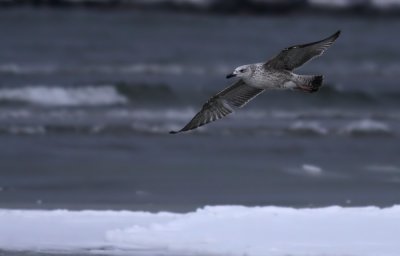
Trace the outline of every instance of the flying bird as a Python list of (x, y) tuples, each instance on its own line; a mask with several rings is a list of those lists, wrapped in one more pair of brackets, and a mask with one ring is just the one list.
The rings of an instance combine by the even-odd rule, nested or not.
[(233, 112), (237, 108), (241, 108), (261, 93), (268, 89), (287, 89), (298, 90), (311, 93), (318, 91), (322, 84), (323, 80), (323, 75), (301, 75), (293, 73), (293, 70), (301, 66), (312, 59), (321, 55), (331, 46), (340, 35), (340, 31), (322, 40), (316, 42), (305, 44), (292, 46), (284, 49), (276, 56), (264, 63), (259, 63), (243, 65), (236, 68), (232, 73), (227, 75), (226, 78), (236, 77), (240, 79), (225, 89), (213, 96), (204, 104), (202, 108), (192, 119), (189, 123), (180, 130), (169, 132), (172, 134), (183, 132), (195, 129), (206, 124), (222, 118)]

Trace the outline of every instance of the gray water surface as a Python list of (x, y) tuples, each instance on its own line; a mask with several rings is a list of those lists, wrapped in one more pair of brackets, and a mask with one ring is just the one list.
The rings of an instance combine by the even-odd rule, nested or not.
[[(400, 19), (299, 15), (287, 16), (221, 16), (152, 12), (17, 8), (0, 11), (0, 208), (15, 208), (118, 209), (188, 211), (206, 205), (236, 204), (247, 205), (315, 206), (340, 205), (369, 205), (388, 206), (400, 202), (400, 109), (400, 88), (398, 82), (400, 52), (398, 48)], [(304, 74), (325, 74), (325, 85), (318, 94), (279, 91), (265, 93), (236, 114), (191, 133), (172, 136), (167, 132), (181, 127), (198, 111), (207, 98), (230, 84), (224, 76), (238, 65), (267, 60), (286, 46), (318, 40), (339, 30), (343, 32), (335, 45), (322, 57), (309, 63), (296, 72)]]

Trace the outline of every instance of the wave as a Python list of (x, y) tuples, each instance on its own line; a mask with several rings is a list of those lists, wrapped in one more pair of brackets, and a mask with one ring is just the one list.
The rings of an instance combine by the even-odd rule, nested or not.
[(312, 164), (304, 164), (300, 167), (292, 168), (287, 169), (286, 172), (292, 174), (301, 176), (314, 177), (323, 177), (327, 176), (328, 173), (319, 166)]
[[(31, 104), (45, 106), (94, 106), (139, 103), (142, 105), (161, 105), (170, 107), (179, 105), (190, 104), (200, 107), (205, 99), (216, 92), (206, 88), (200, 88), (200, 90), (192, 91), (180, 87), (167, 84), (159, 84), (115, 82), (116, 83), (93, 85), (61, 86), (57, 85), (30, 85), (14, 87), (0, 87), (0, 104), (9, 104), (13, 105), (24, 104)], [(305, 102), (302, 94), (296, 94), (287, 91), (281, 92), (277, 92), (273, 91), (269, 92), (269, 101), (260, 101), (256, 104), (263, 104), (269, 107), (276, 105), (281, 105), (283, 100), (292, 104), (300, 104), (303, 106), (327, 105), (328, 104), (346, 106), (392, 106), (399, 105), (400, 92), (396, 91), (368, 91), (344, 90), (331, 85), (325, 85), (317, 97), (308, 98)], [(313, 111), (304, 111), (304, 115), (313, 115)], [(338, 117), (347, 115), (347, 113), (342, 113), (337, 112)]]
[[(228, 63), (217, 63), (213, 64), (199, 65), (184, 63), (136, 63), (121, 65), (96, 65), (68, 66), (56, 64), (37, 63), (35, 64), (8, 63), (2, 63), (0, 66), (0, 74), (7, 75), (33, 75), (74, 74), (78, 75), (91, 74), (122, 75), (126, 74), (161, 75), (181, 76), (183, 75), (202, 76), (206, 74), (210, 75), (223, 76), (230, 72), (234, 66)], [(329, 75), (344, 75), (348, 76), (353, 75), (368, 75), (388, 77), (396, 77), (400, 71), (400, 65), (396, 62), (391, 62), (383, 64), (373, 60), (356, 62), (352, 61), (337, 62), (327, 67), (320, 68), (323, 70), (329, 70)]]
[[(131, 255), (147, 255), (151, 254), (170, 255), (246, 255), (250, 256), (267, 255), (321, 255), (334, 256), (341, 255), (368, 256), (377, 255), (388, 256), (396, 255), (400, 249), (398, 241), (400, 206), (395, 206), (388, 208), (366, 207), (349, 207), (303, 208), (299, 209), (269, 206), (261, 207), (227, 206), (213, 206), (182, 214), (166, 212), (153, 213), (145, 212), (119, 211), (17, 210), (0, 210), (0, 250), (28, 250), (51, 252), (97, 253)], [(383, 232), (374, 232), (378, 229)]]
[(377, 164), (375, 165), (369, 165), (365, 167), (365, 169), (372, 172), (383, 173), (395, 174), (400, 173), (400, 167), (392, 165), (381, 165)]
[[(328, 180), (336, 179), (334, 180), (341, 179), (339, 180), (347, 179), (349, 176), (346, 174), (344, 174), (328, 170), (325, 169), (320, 166), (315, 164), (305, 163), (300, 166), (292, 167), (284, 169), (286, 173), (298, 176), (303, 177), (318, 179), (330, 179)], [(347, 205), (349, 202), (346, 201)]]
[(179, 121), (186, 121), (190, 118), (194, 116), (196, 113), (195, 109), (191, 108), (185, 108), (181, 109), (137, 109), (133, 110), (125, 109), (115, 109), (104, 112), (106, 116), (114, 118), (114, 117), (121, 118), (129, 118), (133, 120), (150, 121), (164, 120)]
[[(24, 120), (28, 121), (33, 118), (43, 120), (56, 120), (85, 119), (90, 121), (90, 117), (101, 118), (105, 120), (137, 120), (145, 122), (167, 121), (184, 122), (193, 117), (199, 109), (195, 107), (168, 107), (162, 108), (156, 107), (146, 108), (142, 106), (134, 106), (118, 105), (100, 109), (90, 108), (36, 108), (4, 107), (0, 109), (0, 121), (15, 120)], [(361, 120), (374, 118), (373, 120), (384, 123), (396, 122), (400, 120), (400, 112), (396, 112), (374, 113), (369, 111), (361, 112), (356, 110), (344, 112), (342, 109), (305, 109), (300, 111), (287, 109), (267, 109), (250, 108), (242, 109), (234, 113), (234, 120), (240, 120), (240, 122), (253, 121), (258, 124), (266, 120), (272, 120), (284, 124), (288, 124), (287, 129), (291, 132), (301, 132), (309, 130), (318, 134), (326, 134), (331, 130), (324, 126), (329, 121), (333, 121), (341, 123), (348, 122), (353, 122)]]
[(26, 124), (20, 125), (16, 124), (10, 125), (0, 125), (0, 134), (11, 135), (19, 135), (23, 136), (34, 135), (49, 135), (54, 134), (58, 135), (63, 134), (80, 134), (89, 135), (100, 134), (123, 135), (135, 134), (144, 135), (161, 135), (159, 134), (167, 135), (172, 130), (177, 130), (182, 128), (180, 124), (168, 122), (161, 124), (156, 124), (137, 122), (129, 124), (60, 124), (24, 125)]
[(302, 121), (297, 121), (289, 127), (288, 131), (296, 134), (311, 135), (327, 135), (329, 131), (319, 123), (314, 121), (310, 122)]
[(302, 170), (309, 175), (313, 176), (317, 176), (322, 174), (323, 172), (322, 168), (318, 166), (309, 164), (303, 164), (302, 166)]
[(1, 3), (4, 5), (17, 5), (22, 3), (27, 4), (27, 3), (56, 6), (83, 6), (87, 7), (94, 6), (100, 6), (105, 7), (109, 6), (114, 8), (118, 6), (124, 7), (145, 8), (154, 8), (158, 9), (195, 11), (220, 12), (226, 13), (227, 12), (266, 13), (281, 13), (306, 12), (316, 8), (321, 11), (344, 11), (358, 14), (362, 14), (390, 13), (400, 10), (400, 1), (396, 0), (390, 0), (386, 1), (378, 0), (284, 0), (280, 1), (272, 0), (258, 0), (236, 1), (214, 0), (154, 0), (150, 1), (142, 0), (124, 0), (120, 1), (110, 0), (60, 0), (54, 3), (51, 3), (45, 0), (27, 0), (22, 2), (15, 0), (9, 0)]
[(210, 67), (179, 64), (169, 63), (171, 64), (142, 63), (123, 65), (114, 65), (110, 66), (106, 65), (90, 65), (77, 67), (75, 66), (64, 66), (45, 64), (27, 65), (12, 63), (0, 64), (0, 74), (25, 75), (30, 75), (39, 74), (43, 75), (54, 74), (110, 74), (145, 74), (168, 75), (180, 75), (184, 74), (197, 75), (202, 75), (206, 73), (217, 74), (226, 74), (231, 67), (227, 65), (218, 65)]
[(0, 67), (0, 73), (5, 74), (50, 74), (60, 72), (58, 71), (63, 70), (58, 67), (53, 65), (42, 65), (38, 64), (34, 65), (23, 65), (11, 63), (1, 64)]
[(6, 128), (4, 127), (0, 127), (0, 133), (7, 133), (15, 135), (41, 135), (46, 133), (46, 131), (44, 127), (39, 125), (33, 126), (18, 126), (12, 125)]
[(47, 106), (89, 106), (108, 105), (123, 104), (128, 102), (128, 99), (122, 95), (112, 86), (98, 86), (96, 87), (92, 86), (70, 87), (46, 86), (25, 86), (27, 87), (11, 88), (0, 88), (0, 102), (17, 103), (26, 103)]
[(393, 135), (393, 132), (389, 125), (385, 123), (369, 119), (363, 119), (365, 120), (354, 121), (347, 125), (342, 129), (339, 131), (342, 133), (348, 134), (356, 136), (375, 135)]
[[(122, 135), (126, 134), (157, 135), (166, 135), (172, 130), (177, 130), (183, 127), (193, 116), (189, 114), (191, 111), (183, 112), (175, 111), (171, 111), (168, 117), (162, 115), (162, 111), (158, 112), (161, 117), (147, 116), (146, 112), (129, 113), (118, 117), (109, 112), (102, 114), (89, 112), (77, 114), (59, 114), (58, 116), (51, 114), (36, 115), (32, 114), (28, 116), (7, 119), (0, 116), (0, 134), (19, 135), (69, 134), (103, 134)], [(347, 124), (335, 124), (325, 127), (318, 122), (296, 121), (293, 123), (269, 119), (266, 125), (257, 120), (251, 121), (238, 118), (235, 120), (215, 123), (212, 129), (209, 125), (195, 130), (194, 134), (204, 134), (222, 136), (240, 136), (244, 135), (255, 136), (261, 135), (266, 136), (286, 136), (307, 137), (311, 136), (352, 137), (398, 136), (399, 134), (391, 129), (388, 124), (381, 122), (369, 120), (354, 121)], [(183, 113), (182, 117), (179, 113)]]

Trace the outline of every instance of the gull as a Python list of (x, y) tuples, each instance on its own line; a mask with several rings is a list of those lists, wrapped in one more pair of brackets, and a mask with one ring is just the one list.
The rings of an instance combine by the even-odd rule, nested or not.
[(234, 77), (241, 78), (230, 86), (221, 91), (212, 97), (205, 103), (200, 111), (193, 117), (191, 121), (180, 130), (169, 132), (172, 134), (189, 131), (222, 118), (234, 112), (235, 109), (241, 108), (257, 96), (266, 90), (271, 89), (285, 89), (298, 90), (311, 93), (317, 92), (322, 85), (323, 79), (323, 75), (301, 75), (291, 72), (312, 59), (321, 55), (333, 44), (340, 34), (340, 30), (330, 36), (317, 42), (292, 46), (284, 49), (276, 56), (264, 63), (259, 63), (243, 65), (238, 67), (230, 74), (225, 77), (228, 79)]

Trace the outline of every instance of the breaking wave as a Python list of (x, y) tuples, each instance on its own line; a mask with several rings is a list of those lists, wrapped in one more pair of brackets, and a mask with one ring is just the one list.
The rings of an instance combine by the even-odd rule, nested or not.
[[(162, 134), (180, 128), (194, 116), (200, 108), (209, 91), (188, 92), (165, 84), (116, 83), (107, 85), (67, 86), (33, 85), (18, 87), (0, 87), (0, 133), (5, 134), (26, 135), (56, 133), (87, 133), (94, 134), (103, 133), (116, 134), (131, 133)], [(229, 120), (215, 122), (219, 129), (198, 129), (203, 133), (230, 135), (239, 134), (263, 134), (305, 136), (356, 136), (397, 135), (400, 113), (395, 106), (382, 112), (380, 108), (365, 109), (366, 106), (371, 107), (371, 102), (386, 104), (392, 100), (398, 102), (396, 93), (382, 92), (375, 94), (365, 91), (343, 91), (328, 85), (317, 97), (304, 99), (302, 94), (271, 92), (268, 101), (256, 101), (253, 106), (236, 112), (235, 118)], [(344, 108), (345, 104), (336, 104), (347, 99), (353, 108)], [(321, 101), (332, 101), (325, 109), (320, 107)], [(288, 102), (288, 109), (279, 109), (283, 102)], [(329, 106), (340, 106), (340, 108), (329, 108)]]
[(27, 87), (13, 88), (0, 88), (0, 101), (22, 103), (26, 103), (47, 106), (89, 106), (108, 105), (123, 104), (128, 102), (128, 99), (122, 95), (112, 86), (104, 86), (92, 87), (94, 86), (70, 87), (44, 86), (25, 86)]
[[(309, 11), (315, 9), (329, 11), (345, 11), (355, 13), (386, 12), (392, 12), (400, 9), (400, 2), (397, 0), (388, 0), (384, 1), (380, 0), (283, 0), (279, 1), (273, 0), (258, 0), (236, 1), (214, 0), (154, 0), (150, 1), (142, 0), (126, 0), (122, 1), (108, 0), (60, 0), (55, 3), (52, 3), (51, 6), (92, 6), (113, 7), (117, 6), (143, 8), (150, 8), (174, 10), (206, 11), (217, 12), (232, 12), (263, 13), (280, 13)], [(6, 5), (15, 5), (23, 3), (50, 4), (48, 1), (42, 0), (20, 2), (15, 0), (9, 0), (2, 3)]]
[(350, 123), (343, 128), (340, 132), (343, 133), (352, 135), (356, 136), (371, 135), (392, 135), (393, 133), (392, 129), (390, 128), (388, 124), (381, 122), (373, 120), (368, 119), (364, 119), (364, 120), (355, 121)]
[(4, 64), (0, 64), (0, 74), (25, 75), (42, 74), (40, 75), (55, 74), (100, 74), (145, 74), (168, 75), (180, 75), (184, 74), (197, 75), (202, 75), (206, 73), (217, 74), (226, 74), (231, 67), (224, 65), (218, 65), (210, 67), (198, 66), (172, 63), (170, 64), (141, 63), (126, 65), (115, 65), (111, 66), (105, 65), (91, 65), (78, 67), (72, 66), (63, 66), (46, 64), (26, 65), (22, 65), (14, 63)]
[[(181, 128), (197, 113), (193, 109), (179, 110), (157, 110), (153, 112), (149, 110), (123, 110), (79, 111), (73, 112), (63, 111), (59, 112), (55, 111), (40, 113), (29, 112), (4, 114), (0, 112), (0, 134), (21, 135), (66, 134), (111, 134), (116, 135), (131, 134), (166, 135), (172, 130), (177, 130)], [(238, 116), (229, 120), (215, 122), (212, 126), (207, 126), (196, 129), (194, 133), (213, 135), (236, 136), (241, 135), (254, 136), (260, 135), (267, 136), (286, 136), (307, 137), (311, 136), (324, 137), (350, 137), (399, 136), (399, 131), (393, 130), (389, 124), (372, 120), (366, 120), (346, 122), (341, 121), (328, 123), (313, 121), (296, 121), (275, 119), (273, 120), (269, 117), (251, 120)]]
[(312, 135), (324, 135), (328, 134), (328, 130), (319, 123), (317, 122), (312, 121), (312, 122), (301, 121), (297, 121), (290, 126), (288, 130), (296, 134), (300, 134), (307, 135), (307, 134)]
[(400, 167), (392, 165), (381, 165), (378, 164), (374, 165), (370, 165), (366, 166), (366, 170), (373, 172), (383, 173), (387, 173), (392, 174), (400, 173)]
[[(38, 63), (34, 64), (4, 63), (0, 63), (0, 74), (7, 75), (30, 75), (73, 74), (111, 74), (115, 75), (132, 74), (159, 75), (173, 75), (177, 76), (186, 75), (225, 75), (234, 68), (230, 63), (218, 63), (202, 65), (198, 65), (185, 63), (135, 63), (120, 65), (97, 65), (71, 66), (55, 64)], [(396, 62), (390, 62), (383, 65), (372, 60), (366, 60), (355, 63), (347, 61), (339, 62), (328, 67), (324, 67), (323, 70), (329, 70), (329, 74), (336, 75), (376, 75), (388, 77), (396, 77), (400, 71), (400, 65)]]
[[(0, 87), (0, 104), (31, 104), (45, 106), (96, 106), (122, 104), (138, 102), (145, 105), (164, 105), (174, 106), (188, 104), (192, 104), (193, 107), (199, 107), (208, 96), (219, 91), (206, 88), (201, 88), (195, 91), (180, 87), (163, 84), (131, 83), (118, 82), (109, 84), (69, 86), (51, 85), (30, 85), (14, 87), (6, 86)], [(277, 92), (273, 91), (269, 92), (269, 96), (268, 101), (258, 101), (257, 104), (267, 104), (269, 108), (274, 105), (281, 106), (283, 101), (296, 105), (301, 104), (305, 106), (321, 105), (321, 103), (327, 105), (356, 106), (375, 106), (384, 105), (394, 106), (399, 105), (400, 92), (394, 91), (382, 91), (378, 92), (347, 90), (343, 90), (331, 85), (327, 85), (322, 89), (317, 97), (308, 97), (306, 101), (304, 99), (305, 95), (284, 91)], [(303, 111), (304, 116), (311, 116), (316, 112), (310, 111)], [(336, 113), (337, 117), (350, 115), (343, 111)], [(300, 111), (294, 111), (296, 114)]]

